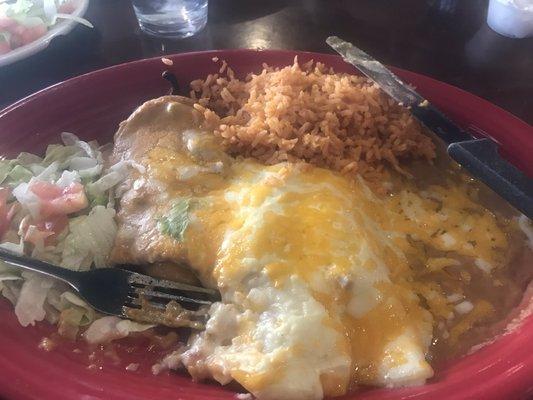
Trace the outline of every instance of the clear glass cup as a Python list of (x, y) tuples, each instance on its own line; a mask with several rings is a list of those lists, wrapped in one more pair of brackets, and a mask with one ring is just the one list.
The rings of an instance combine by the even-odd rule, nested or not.
[(161, 37), (174, 38), (185, 38), (193, 35), (205, 27), (207, 20), (208, 0), (132, 0), (133, 7), (135, 11), (141, 29), (148, 34)]

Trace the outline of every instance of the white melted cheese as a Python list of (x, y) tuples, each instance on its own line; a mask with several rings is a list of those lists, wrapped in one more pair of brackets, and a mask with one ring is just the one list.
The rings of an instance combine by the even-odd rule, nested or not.
[(337, 342), (342, 340), (341, 333), (323, 324), (329, 318), (324, 306), (315, 300), (304, 283), (296, 277), (292, 277), (283, 288), (272, 288), (268, 278), (264, 277), (249, 281), (250, 290), (241, 303), (230, 306), (214, 305), (211, 310), (211, 317), (206, 331), (194, 337), (190, 344), (189, 349), (183, 353), (182, 360), (189, 367), (199, 368), (203, 374), (212, 376), (223, 384), (235, 379), (259, 398), (276, 399), (282, 398), (293, 399), (321, 399), (324, 395), (320, 376), (336, 375), (348, 380), (350, 372), (351, 359), (348, 354), (335, 351)]
[[(454, 341), (491, 310), (489, 302), (456, 305), (446, 299), (447, 291), (435, 281), (420, 279), (419, 272), (439, 273), (445, 268), (461, 266), (466, 258), (489, 275), (501, 266), (501, 250), (509, 248), (506, 233), (499, 228), (495, 216), (471, 200), (460, 185), (430, 185), (422, 192), (405, 181), (406, 188), (387, 197), (375, 195), (361, 179), (352, 180), (327, 170), (298, 164), (261, 165), (253, 161), (228, 158), (214, 137), (196, 123), (202, 119), (187, 101), (171, 96), (148, 102), (122, 125), (115, 143), (123, 160), (132, 158), (144, 167), (137, 184), (121, 198), (120, 230), (115, 251), (115, 261), (184, 262), (194, 268), (205, 285), (219, 288), (223, 301), (212, 305), (206, 330), (193, 335), (185, 348), (163, 360), (161, 367), (184, 366), (195, 379), (213, 379), (225, 385), (234, 380), (260, 399), (312, 399), (342, 395), (355, 385), (400, 386), (421, 384), (434, 373), (425, 358), (431, 341), (433, 321), (443, 327), (458, 314), (473, 318), (445, 332)], [(165, 216), (174, 200), (189, 200), (188, 226), (180, 240), (158, 232), (156, 221)], [(531, 226), (520, 219), (520, 225), (530, 237)], [(447, 253), (443, 256), (426, 253), (426, 249)], [(431, 313), (420, 305), (419, 296), (423, 298)], [(461, 285), (448, 289), (462, 294)]]
[[(307, 172), (295, 167), (280, 165), (266, 168), (254, 163), (246, 162), (232, 167), (236, 176), (224, 191), (210, 194), (203, 199), (203, 204), (212, 204), (214, 213), (221, 200), (226, 203), (227, 227), (223, 229), (214, 272), (226, 306), (213, 305), (207, 330), (193, 337), (181, 360), (191, 374), (199, 379), (212, 377), (224, 385), (234, 379), (260, 399), (319, 399), (326, 395), (337, 395), (345, 393), (359, 368), (369, 369), (357, 379), (363, 383), (393, 386), (420, 383), (432, 375), (432, 369), (424, 359), (431, 337), (431, 316), (419, 307), (415, 295), (400, 298), (396, 295), (387, 264), (379, 254), (386, 236), (364, 213), (354, 209), (353, 187), (338, 177), (328, 180), (329, 172)], [(193, 242), (198, 232), (209, 230), (210, 211), (201, 209), (194, 212), (187, 240)], [(373, 335), (376, 329), (381, 332), (376, 338), (375, 351), (359, 356), (352, 347), (351, 341), (366, 335)], [(417, 308), (418, 316), (409, 315), (408, 308)], [(390, 319), (380, 326), (376, 318)], [(400, 337), (402, 346), (396, 345)]]

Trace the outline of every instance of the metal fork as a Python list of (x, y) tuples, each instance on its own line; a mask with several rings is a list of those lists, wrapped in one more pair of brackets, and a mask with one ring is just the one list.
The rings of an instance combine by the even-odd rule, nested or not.
[(76, 290), (83, 299), (96, 310), (105, 314), (175, 327), (186, 327), (201, 329), (205, 320), (205, 311), (198, 310), (199, 307), (209, 305), (213, 302), (219, 300), (219, 293), (214, 290), (166, 280), (156, 279), (146, 275), (119, 268), (103, 268), (80, 272), (67, 269), (39, 260), (17, 255), (0, 248), (0, 259), (10, 264), (29, 270), (41, 273), (63, 281)]

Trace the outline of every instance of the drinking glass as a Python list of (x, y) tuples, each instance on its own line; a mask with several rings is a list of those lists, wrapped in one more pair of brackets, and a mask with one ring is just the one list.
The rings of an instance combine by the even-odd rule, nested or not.
[(137, 17), (140, 26), (143, 31), (151, 35), (170, 38), (183, 38), (191, 36), (198, 32), (206, 25), (207, 20), (208, 0), (132, 0), (133, 7)]

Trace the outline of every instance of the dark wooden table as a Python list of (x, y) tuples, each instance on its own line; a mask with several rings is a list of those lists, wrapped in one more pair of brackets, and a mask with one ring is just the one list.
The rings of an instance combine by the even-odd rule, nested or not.
[(55, 39), (46, 50), (30, 58), (0, 69), (0, 108), (37, 90), (85, 72), (137, 59), (172, 53), (196, 50), (231, 48), (278, 48), (330, 52), (323, 40), (329, 35), (335, 34), (353, 42), (385, 63), (431, 76), (476, 94), (506, 109), (529, 123), (533, 124), (533, 38), (519, 40), (506, 38), (495, 33), (485, 24), (488, 0), (210, 0), (209, 21), (205, 30), (191, 38), (173, 41), (150, 38), (140, 32), (129, 0), (92, 0), (86, 16), (96, 27), (92, 30), (78, 25), (69, 36)]

